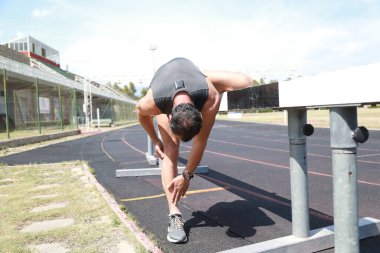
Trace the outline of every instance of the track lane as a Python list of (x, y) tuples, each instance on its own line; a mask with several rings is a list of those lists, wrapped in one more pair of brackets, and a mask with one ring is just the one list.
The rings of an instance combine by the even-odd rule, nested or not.
[[(127, 208), (139, 222), (143, 229), (155, 235), (159, 243), (165, 251), (180, 252), (193, 252), (195, 246), (198, 252), (213, 252), (287, 235), (291, 232), (290, 189), (288, 162), (288, 153), (283, 151), (288, 148), (287, 132), (284, 126), (261, 125), (249, 123), (245, 124), (217, 121), (211, 135), (207, 149), (212, 152), (280, 165), (276, 167), (206, 152), (201, 163), (211, 166), (210, 173), (204, 177), (198, 175), (193, 179), (190, 190), (217, 189), (230, 185), (228, 189), (218, 191), (193, 193), (181, 201), (180, 205), (186, 219), (190, 240), (186, 245), (173, 245), (166, 242), (166, 204), (164, 198), (157, 198), (129, 202)], [(76, 142), (72, 142), (34, 151), (24, 155), (13, 156), (15, 160), (27, 163), (31, 161), (53, 161), (53, 154), (65, 153), (62, 159), (68, 160), (69, 153), (73, 159), (86, 159), (95, 170), (98, 180), (118, 199), (128, 197), (151, 196), (163, 193), (160, 178), (156, 176), (141, 178), (115, 178), (115, 169), (147, 167), (145, 162), (146, 136), (140, 126), (115, 131), (111, 136), (98, 135)], [(309, 182), (311, 217), (311, 224), (313, 228), (331, 224), (332, 220), (332, 178), (320, 175), (310, 175)], [(315, 132), (318, 139), (308, 138), (308, 148), (314, 155), (309, 157), (310, 169), (317, 168), (316, 173), (331, 172), (329, 138), (322, 138), (328, 131), (319, 129)], [(359, 183), (359, 215), (379, 218), (380, 202), (380, 192), (378, 186)], [(380, 149), (373, 143), (365, 143), (359, 150), (363, 162), (358, 161), (360, 172), (368, 182), (378, 183), (379, 160), (373, 151)], [(181, 157), (187, 160), (189, 148), (181, 147)], [(128, 147), (123, 140), (141, 151), (141, 153)], [(114, 160), (107, 156), (104, 151), (110, 155)], [(256, 139), (248, 138), (252, 134)], [(257, 146), (249, 148), (244, 145)]]

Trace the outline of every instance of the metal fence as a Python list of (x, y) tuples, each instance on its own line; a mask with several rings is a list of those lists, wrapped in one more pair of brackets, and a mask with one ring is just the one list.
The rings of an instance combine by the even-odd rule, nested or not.
[[(59, 83), (55, 83), (37, 78), (32, 78), (18, 77), (17, 73), (11, 72), (1, 68), (0, 73), (0, 140), (19, 138), (35, 135), (77, 129), (81, 124), (85, 118), (83, 110), (84, 97), (83, 91), (72, 87), (65, 86)], [(119, 100), (112, 98), (93, 95), (93, 120), (91, 120), (93, 126), (97, 126), (97, 110), (99, 110), (99, 116), (102, 121), (100, 126), (110, 126), (127, 123), (136, 120), (136, 115), (134, 111), (135, 104)]]

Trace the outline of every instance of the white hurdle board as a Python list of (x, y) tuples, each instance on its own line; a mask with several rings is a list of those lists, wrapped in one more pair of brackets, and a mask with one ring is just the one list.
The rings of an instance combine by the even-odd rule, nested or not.
[(293, 80), (279, 82), (279, 106), (283, 108), (298, 107), (319, 107), (356, 104), (367, 104), (380, 103), (380, 62), (377, 63), (328, 72), (305, 77), (301, 77)]

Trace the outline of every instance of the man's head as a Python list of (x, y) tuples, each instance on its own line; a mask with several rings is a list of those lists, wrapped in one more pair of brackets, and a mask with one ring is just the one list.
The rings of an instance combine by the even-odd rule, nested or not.
[(175, 135), (179, 136), (183, 142), (187, 142), (191, 140), (194, 136), (198, 134), (202, 126), (202, 119), (201, 114), (194, 105), (187, 103), (183, 103), (174, 107), (171, 114), (170, 126), (172, 131)]

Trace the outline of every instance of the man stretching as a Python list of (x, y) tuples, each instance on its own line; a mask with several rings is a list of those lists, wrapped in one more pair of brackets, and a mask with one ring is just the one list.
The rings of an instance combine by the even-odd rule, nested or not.
[[(177, 204), (181, 197), (185, 196), (191, 179), (196, 168), (200, 162), (207, 144), (207, 141), (219, 109), (221, 98), (221, 93), (252, 86), (252, 78), (242, 73), (223, 71), (208, 71), (202, 72), (190, 61), (184, 58), (175, 58), (159, 68), (152, 80), (148, 92), (137, 104), (136, 108), (138, 118), (142, 126), (150, 137), (154, 145), (156, 153), (162, 161), (162, 182), (169, 208), (169, 223), (167, 240), (174, 243), (182, 243), (187, 241), (187, 236), (184, 230), (184, 222)], [(178, 161), (180, 141), (186, 142), (194, 139), (186, 167), (182, 174), (178, 175), (177, 163)], [(157, 124), (161, 135), (162, 141), (158, 138), (154, 128), (152, 116), (156, 116)]]

